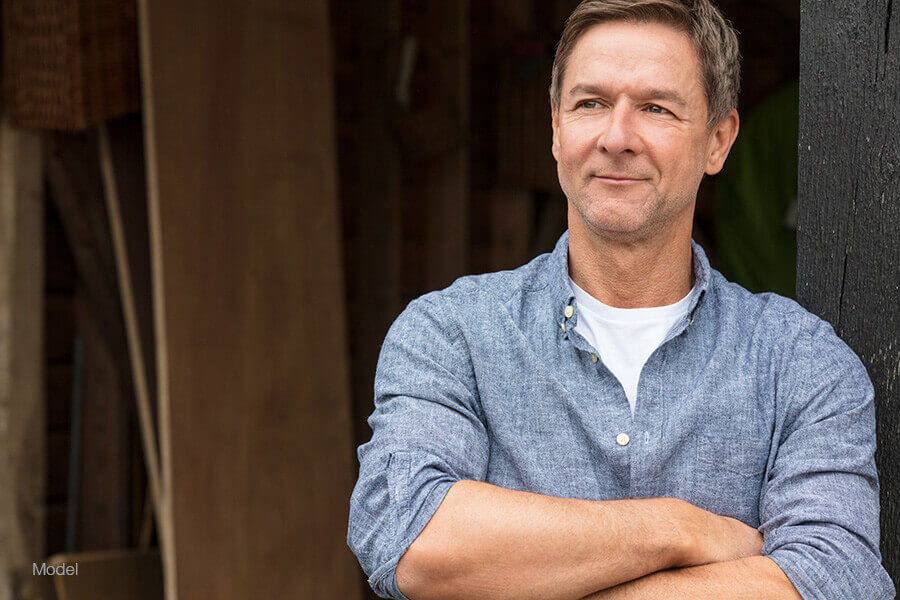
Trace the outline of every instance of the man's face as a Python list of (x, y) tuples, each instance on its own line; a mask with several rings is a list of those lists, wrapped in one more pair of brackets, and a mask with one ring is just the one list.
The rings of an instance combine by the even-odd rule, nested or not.
[(704, 173), (713, 174), (720, 170), (737, 131), (737, 111), (711, 129), (707, 125), (707, 103), (700, 75), (699, 59), (688, 35), (664, 24), (613, 21), (594, 26), (580, 37), (571, 55), (561, 85), (560, 106), (553, 113), (553, 154), (557, 161), (560, 184), (569, 201), (569, 226), (573, 233), (585, 229), (597, 236), (630, 241), (648, 238), (680, 223), (689, 232), (697, 190)]

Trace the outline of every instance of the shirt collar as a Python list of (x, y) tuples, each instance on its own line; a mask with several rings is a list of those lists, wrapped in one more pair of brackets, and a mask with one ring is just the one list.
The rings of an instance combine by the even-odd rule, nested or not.
[[(560, 305), (560, 312), (564, 311), (565, 306), (574, 305), (574, 293), (569, 282), (568, 261), (569, 235), (567, 230), (558, 240), (550, 258), (552, 271), (550, 285), (553, 296)], [(692, 239), (691, 243), (692, 251), (692, 262), (694, 277), (694, 287), (687, 314), (692, 315), (709, 286), (711, 277), (711, 268), (707, 257), (703, 248)]]

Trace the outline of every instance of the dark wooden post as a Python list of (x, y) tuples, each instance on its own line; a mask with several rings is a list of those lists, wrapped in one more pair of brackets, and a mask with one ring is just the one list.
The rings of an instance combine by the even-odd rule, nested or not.
[(885, 565), (896, 583), (900, 578), (900, 336), (900, 4), (891, 0), (802, 0), (801, 9), (798, 267), (797, 297), (805, 307), (832, 323), (839, 335), (858, 353), (868, 369), (876, 390), (878, 429), (878, 463), (881, 482), (882, 520), (882, 549)]

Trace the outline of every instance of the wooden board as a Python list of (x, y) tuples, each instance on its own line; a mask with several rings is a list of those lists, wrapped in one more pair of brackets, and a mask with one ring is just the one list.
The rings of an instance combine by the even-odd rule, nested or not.
[(3, 119), (0, 123), (0, 482), (0, 579), (0, 598), (11, 598), (27, 573), (30, 563), (41, 556), (44, 550), (45, 488), (45, 429), (43, 337), (43, 206), (41, 140), (38, 135), (14, 130)]
[(802, 1), (798, 250), (798, 298), (804, 306), (832, 323), (838, 333), (862, 358), (875, 385), (878, 425), (878, 464), (881, 478), (882, 520), (882, 548), (885, 565), (895, 581), (900, 581), (900, 6), (897, 2), (839, 0), (820, 2)]
[(153, 320), (149, 235), (141, 123), (136, 117), (98, 126), (99, 157), (116, 262), (116, 266), (136, 403), (138, 422), (153, 511), (157, 524), (161, 519), (162, 492), (158, 450), (157, 399), (155, 361), (155, 345), (152, 327)]
[(339, 241), (329, 27), (326, 2), (159, 0), (141, 3), (148, 180), (150, 203), (164, 504), (171, 508), (171, 529), (162, 536), (173, 543), (174, 557), (164, 558), (168, 598), (192, 599), (301, 598), (359, 598), (358, 568), (346, 544), (352, 454), (341, 251)]

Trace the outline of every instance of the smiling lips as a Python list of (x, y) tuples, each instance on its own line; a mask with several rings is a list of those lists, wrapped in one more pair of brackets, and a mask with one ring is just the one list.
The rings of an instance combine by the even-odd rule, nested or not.
[(605, 183), (612, 185), (621, 185), (641, 182), (646, 180), (642, 178), (629, 177), (631, 176), (620, 174), (608, 174), (606, 175), (595, 175), (594, 177)]

